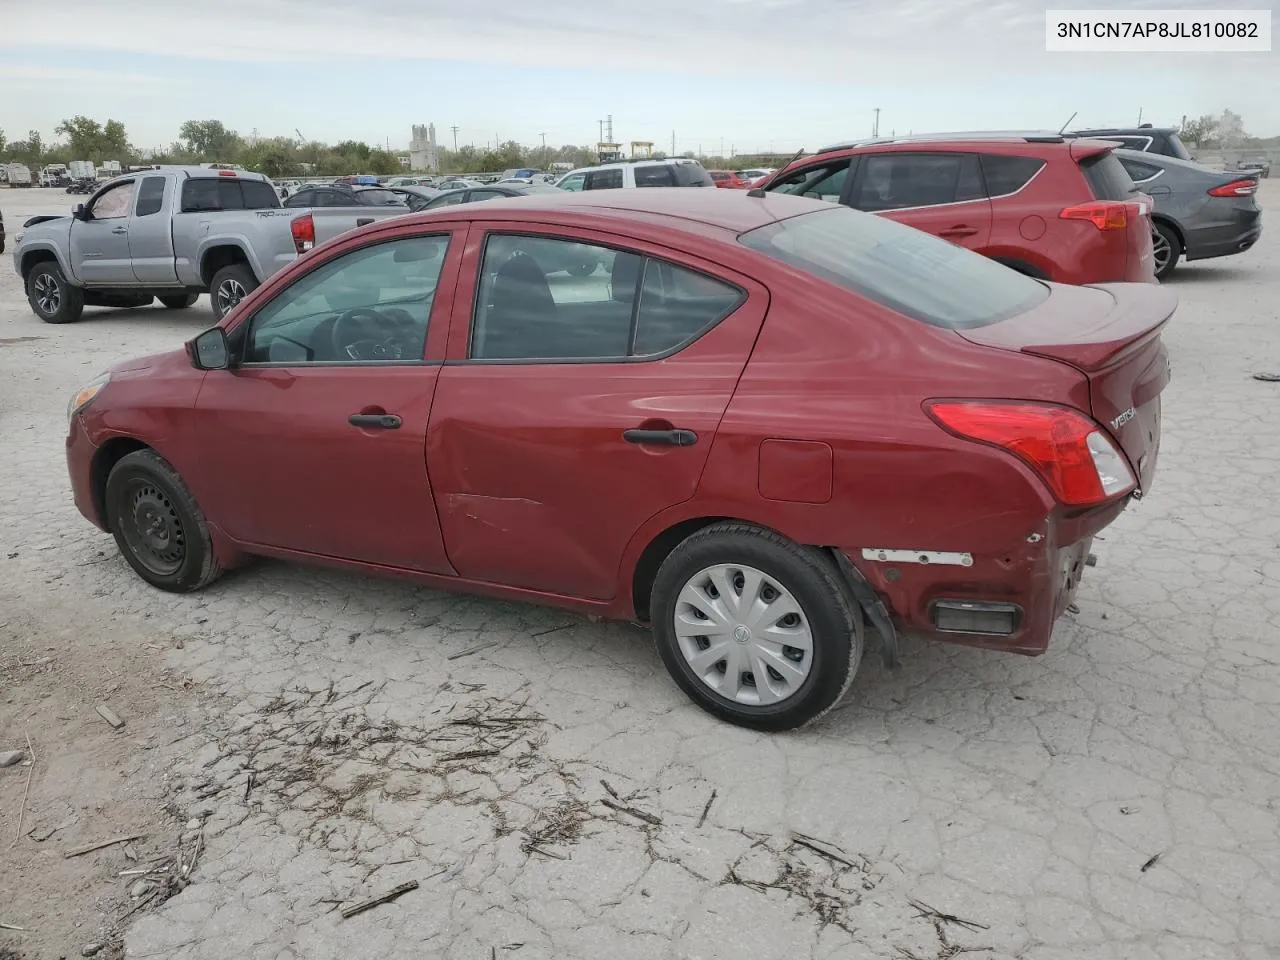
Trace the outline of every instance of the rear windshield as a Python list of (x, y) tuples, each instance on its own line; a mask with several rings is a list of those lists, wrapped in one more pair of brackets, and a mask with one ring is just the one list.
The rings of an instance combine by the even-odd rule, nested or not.
[(1135, 184), (1119, 160), (1110, 149), (1103, 153), (1091, 156), (1080, 162), (1079, 166), (1089, 185), (1095, 199), (1106, 201), (1127, 200), (1136, 190)]
[(390, 190), (384, 189), (365, 189), (357, 192), (357, 200), (364, 205), (383, 205), (404, 204), (404, 200), (401, 196)]
[(699, 163), (679, 163), (672, 164), (677, 186), (694, 187), (714, 186), (712, 179), (706, 170)]
[(1049, 297), (1047, 286), (983, 256), (916, 229), (885, 218), (837, 207), (779, 221), (743, 234), (738, 238), (744, 245), (921, 322), (946, 329), (963, 329), (983, 326), (1022, 313)]
[(1193, 159), (1178, 135), (1175, 133), (1169, 133), (1167, 137), (1170, 154), (1180, 159), (1189, 161)]
[(186, 179), (182, 187), (181, 212), (206, 212), (232, 210), (279, 208), (282, 204), (275, 191), (268, 183), (261, 181), (219, 177), (198, 177)]

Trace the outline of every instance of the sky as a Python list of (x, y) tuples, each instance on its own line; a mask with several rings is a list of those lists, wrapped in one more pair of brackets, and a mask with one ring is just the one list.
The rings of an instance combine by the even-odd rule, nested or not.
[(61, 118), (79, 115), (124, 121), (133, 144), (148, 150), (169, 144), (185, 119), (218, 119), (242, 133), (330, 141), (358, 139), (405, 149), (414, 123), (435, 123), (438, 142), (481, 145), (513, 139), (528, 145), (597, 142), (601, 120), (612, 114), (615, 141), (650, 140), (662, 150), (720, 152), (792, 151), (870, 134), (878, 107), (881, 134), (949, 130), (1058, 129), (1076, 112), (1072, 127), (1129, 125), (1141, 118), (1159, 125), (1231, 108), (1254, 136), (1280, 135), (1280, 53), (1046, 53), (1045, 9), (1271, 9), (1274, 23), (1280, 0), (1151, 0), (1051, 2), (1037, 0), (504, 0), (238, 0), (185, 4), (164, 0), (0, 0), (0, 128), (13, 140), (36, 128), (49, 140)]

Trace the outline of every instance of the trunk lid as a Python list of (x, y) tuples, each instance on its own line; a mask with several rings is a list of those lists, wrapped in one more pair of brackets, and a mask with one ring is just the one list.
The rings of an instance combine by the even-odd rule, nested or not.
[(1079, 287), (1051, 285), (1051, 296), (1028, 312), (993, 324), (957, 332), (972, 343), (1056, 360), (1078, 369), (1088, 379), (1091, 413), (1124, 451), (1144, 492), (1153, 474), (1160, 440), (1160, 395), (1170, 378), (1169, 358), (1160, 333), (1177, 308), (1177, 297), (1166, 289), (1142, 284), (1103, 284)]

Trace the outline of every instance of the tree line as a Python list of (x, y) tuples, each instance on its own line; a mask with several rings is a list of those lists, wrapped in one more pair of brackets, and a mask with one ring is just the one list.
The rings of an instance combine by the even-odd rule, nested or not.
[[(361, 141), (347, 140), (333, 144), (282, 137), (247, 137), (218, 120), (190, 120), (181, 124), (178, 139), (163, 149), (141, 150), (130, 143), (124, 123), (110, 118), (104, 124), (88, 117), (78, 116), (63, 120), (56, 129), (59, 140), (47, 144), (37, 130), (29, 131), (26, 139), (9, 141), (0, 129), (0, 162), (21, 162), (35, 169), (51, 163), (87, 160), (100, 164), (111, 159), (125, 164), (190, 164), (212, 162), (238, 164), (276, 179), (302, 175), (337, 176), (356, 173), (382, 175), (403, 172), (399, 154)], [(463, 144), (456, 151), (440, 146), (437, 151), (439, 173), (494, 172), (525, 166), (542, 168), (553, 162), (566, 162), (581, 167), (596, 162), (595, 150), (587, 146), (526, 147), (513, 140), (482, 148)]]

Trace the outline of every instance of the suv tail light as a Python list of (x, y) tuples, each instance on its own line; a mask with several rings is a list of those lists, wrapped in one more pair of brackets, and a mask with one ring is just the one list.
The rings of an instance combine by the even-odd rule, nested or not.
[(1258, 180), (1251, 178), (1243, 178), (1209, 189), (1208, 195), (1216, 197), (1237, 197), (1252, 196), (1258, 188)]
[(290, 228), (296, 252), (302, 254), (312, 249), (315, 244), (315, 234), (313, 216), (308, 213), (295, 218), (290, 222)]
[(1130, 216), (1140, 215), (1143, 211), (1143, 205), (1120, 201), (1103, 201), (1086, 203), (1067, 207), (1060, 211), (1060, 219), (1089, 221), (1101, 231), (1124, 229), (1128, 226)]
[(942, 426), (958, 436), (1003, 448), (1033, 467), (1061, 503), (1075, 508), (1101, 504), (1135, 489), (1136, 479), (1123, 455), (1095, 422), (1072, 408), (1046, 404), (993, 401), (938, 401), (926, 403), (926, 412)]

